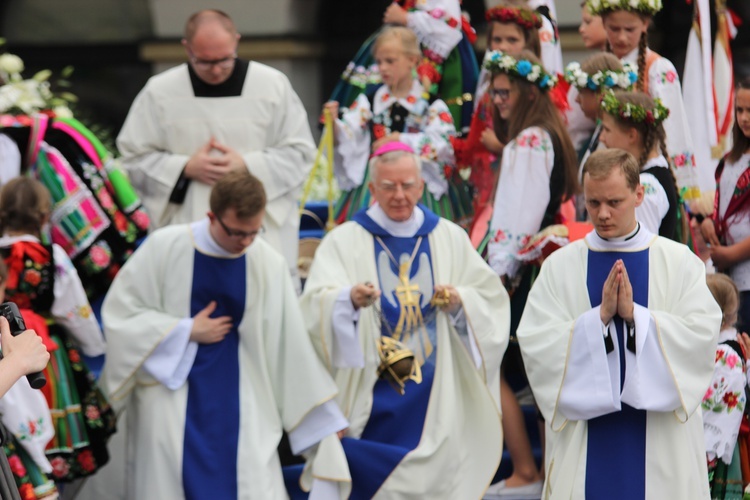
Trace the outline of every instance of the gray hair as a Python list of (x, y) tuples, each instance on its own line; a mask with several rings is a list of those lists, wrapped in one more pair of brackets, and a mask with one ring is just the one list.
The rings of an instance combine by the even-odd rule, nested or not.
[(371, 158), (369, 162), (370, 179), (375, 179), (378, 166), (383, 163), (392, 163), (403, 157), (411, 157), (416, 165), (418, 177), (422, 178), (422, 166), (420, 157), (416, 154), (401, 150), (394, 150)]

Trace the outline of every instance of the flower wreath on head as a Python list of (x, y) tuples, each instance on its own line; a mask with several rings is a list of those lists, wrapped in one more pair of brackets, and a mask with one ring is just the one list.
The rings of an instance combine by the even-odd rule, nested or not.
[(609, 70), (599, 71), (591, 75), (583, 71), (578, 62), (572, 62), (565, 68), (565, 80), (572, 85), (580, 89), (587, 89), (596, 92), (617, 87), (624, 90), (630, 90), (637, 80), (637, 67), (633, 64), (628, 62), (623, 65), (623, 70), (619, 71), (615, 70)]
[(591, 15), (600, 15), (619, 10), (624, 10), (653, 16), (663, 8), (662, 0), (586, 0), (586, 6)]
[(527, 81), (535, 85), (542, 90), (548, 90), (555, 86), (557, 82), (557, 76), (548, 74), (541, 65), (532, 62), (526, 59), (517, 60), (513, 57), (501, 51), (491, 51), (486, 54), (483, 65), (485, 69), (489, 71), (493, 74), (504, 73), (519, 79)]
[(489, 22), (495, 21), (505, 23), (513, 23), (527, 30), (534, 28), (538, 29), (542, 27), (542, 19), (537, 13), (529, 9), (499, 6), (486, 10), (485, 19)]
[(621, 103), (613, 91), (610, 90), (604, 94), (601, 105), (602, 109), (609, 114), (631, 123), (645, 123), (649, 125), (657, 125), (664, 121), (670, 114), (669, 109), (665, 107), (660, 99), (654, 99), (655, 106), (653, 110), (648, 110), (642, 106), (630, 103)]

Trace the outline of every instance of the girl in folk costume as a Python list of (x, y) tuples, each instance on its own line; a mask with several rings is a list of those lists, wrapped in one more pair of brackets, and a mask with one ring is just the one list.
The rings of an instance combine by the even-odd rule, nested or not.
[[(517, 254), (528, 240), (542, 228), (553, 223), (563, 200), (574, 195), (577, 189), (577, 159), (560, 114), (548, 95), (549, 90), (555, 83), (555, 78), (546, 73), (537, 58), (528, 51), (522, 51), (517, 59), (506, 54), (494, 53), (486, 60), (485, 65), (492, 75), (490, 93), (502, 119), (507, 120), (509, 136), (513, 138), (504, 148), (491, 223), (488, 250), (489, 263), (511, 292), (511, 344), (506, 355), (505, 364), (520, 360), (515, 334), (531, 284), (532, 274), (528, 266), (522, 267)], [(537, 470), (525, 432), (510, 432), (510, 427), (523, 429), (523, 416), (503, 373), (501, 380), (501, 399), (506, 440), (514, 465), (513, 476), (490, 488), (494, 498), (516, 498), (541, 494), (541, 476)]]
[[(596, 119), (589, 118), (581, 109), (578, 99), (578, 87), (571, 83), (567, 96), (567, 100), (570, 106), (566, 113), (566, 119), (570, 136), (581, 158), (596, 126)], [(591, 15), (586, 6), (586, 1), (581, 2), (581, 23), (578, 30), (585, 47), (588, 51), (604, 52), (607, 40), (601, 17)]]
[(662, 105), (661, 101), (641, 92), (615, 92), (609, 91), (604, 96), (601, 104), (603, 113), (600, 140), (608, 148), (618, 148), (627, 151), (637, 159), (641, 170), (640, 181), (644, 189), (644, 200), (636, 209), (636, 219), (653, 233), (678, 241), (678, 235), (686, 234), (679, 230), (680, 216), (679, 196), (673, 174), (666, 156), (665, 133), (662, 123), (671, 112)]
[(710, 245), (710, 253), (713, 264), (718, 270), (728, 272), (740, 291), (739, 329), (746, 332), (750, 323), (750, 79), (746, 78), (738, 83), (735, 90), (735, 121), (732, 132), (733, 146), (729, 153), (720, 161), (715, 173), (717, 184), (713, 215), (701, 221), (701, 231), (704, 238)]
[(647, 32), (652, 16), (662, 9), (662, 0), (587, 0), (587, 7), (592, 15), (601, 15), (607, 35), (607, 48), (624, 62), (635, 63), (638, 68), (638, 79), (636, 89), (661, 100), (670, 113), (669, 117), (664, 123), (667, 139), (668, 156), (675, 168), (675, 174), (682, 199), (686, 201), (696, 200), (700, 196), (695, 159), (682, 96), (682, 90), (678, 75), (673, 64), (668, 60), (648, 48)]
[(712, 274), (707, 276), (707, 286), (723, 312), (721, 330), (716, 351), (714, 374), (710, 385), (703, 398), (701, 406), (703, 411), (704, 434), (712, 499), (723, 499), (742, 498), (743, 487), (738, 440), (740, 427), (747, 402), (746, 389), (748, 382), (746, 372), (746, 352), (750, 339), (746, 334), (739, 334), (735, 326), (739, 304), (739, 293), (737, 287), (726, 274)]
[[(419, 48), (415, 34), (405, 27), (388, 27), (381, 32), (372, 47), (384, 83), (372, 95), (360, 94), (352, 105), (343, 111), (342, 117), (335, 122), (335, 146), (334, 173), (343, 193), (336, 207), (336, 219), (340, 222), (350, 219), (360, 209), (369, 207), (372, 201), (368, 187), (370, 178), (368, 160), (372, 151), (389, 142), (403, 142), (416, 151), (422, 161), (422, 170), (426, 185), (422, 201), (431, 210), (448, 219), (466, 226), (471, 218), (471, 194), (467, 184), (453, 167), (454, 159), (449, 139), (455, 134), (452, 118), (445, 103), (440, 100), (431, 101), (418, 80), (412, 76), (419, 58)], [(330, 101), (323, 106), (334, 116), (338, 114), (339, 102)]]
[[(7, 412), (17, 417), (24, 413), (35, 419), (39, 416), (46, 418), (46, 422), (40, 422), (51, 429), (49, 413), (43, 397), (25, 381), (23, 375), (38, 372), (46, 366), (50, 357), (45, 346), (32, 329), (13, 337), (7, 321), (0, 320), (2, 333), (0, 336), (3, 352), (0, 358), (0, 404), (2, 404), (3, 419), (5, 423)], [(35, 463), (30, 460), (36, 470), (30, 472), (18, 456), (11, 454), (7, 457), (0, 452), (0, 497), (4, 500), (34, 500), (41, 497), (51, 500), (57, 497), (53, 482), (46, 480), (48, 487), (46, 496), (41, 487), (35, 488), (30, 476), (43, 477)], [(42, 401), (33, 405), (43, 407), (45, 411), (33, 416), (27, 413), (27, 408), (17, 408), (19, 401), (10, 394), (19, 389), (35, 393)], [(23, 446), (28, 446), (30, 441), (34, 442), (32, 449), (39, 461), (46, 461), (44, 457), (44, 446), (39, 446), (43, 432), (30, 432), (38, 420), (26, 421), (26, 439)], [(0, 436), (6, 454), (20, 446), (15, 435), (10, 433), (4, 425), (0, 424)], [(3, 278), (0, 288), (0, 301), (4, 292), (4, 280), (7, 276), (7, 269), (0, 265), (0, 274)]]
[[(10, 477), (12, 481), (0, 487), (0, 498), (18, 498), (8, 494), (8, 488), (15, 489), (22, 500), (47, 499), (51, 500), (58, 497), (56, 485), (48, 476), (52, 471), (52, 467), (46, 456), (45, 450), (54, 433), (50, 412), (44, 395), (38, 390), (33, 389), (23, 376), (10, 387), (0, 399), (0, 434), (2, 438), (2, 449), (10, 467)], [(40, 344), (44, 354), (44, 359), (49, 360), (48, 352), (58, 347), (46, 335), (44, 337), (32, 333), (35, 342)], [(0, 259), (0, 302), (4, 301), (8, 270), (4, 262)], [(32, 323), (26, 325), (27, 329), (33, 330), (41, 326), (45, 331), (47, 326)], [(30, 318), (28, 310), (20, 310), (25, 319)], [(45, 361), (37, 371), (41, 371), (47, 365)], [(4, 344), (3, 351), (1, 358), (7, 354)], [(0, 370), (5, 370), (5, 365), (0, 363)], [(3, 336), (3, 344), (7, 339)]]
[[(468, 135), (464, 137), (452, 137), (451, 141), (453, 146), (458, 169), (470, 168), (471, 172), (469, 180), (475, 188), (474, 211), (477, 216), (490, 203), (497, 181), (498, 165), (495, 161), (508, 141), (507, 134), (498, 137), (493, 126), (493, 115), (496, 111), (487, 92), (490, 81), (490, 75), (486, 68), (482, 68), (475, 96), (475, 109)], [(524, 48), (531, 51), (539, 58), (541, 54), (541, 50), (538, 31), (542, 24), (541, 16), (526, 7), (513, 7), (499, 6), (486, 11), (486, 18), (489, 24), (487, 35), (488, 54), (500, 51), (516, 57)]]
[(624, 66), (621, 61), (610, 53), (602, 52), (591, 56), (582, 63), (572, 62), (566, 67), (565, 78), (577, 92), (576, 100), (584, 116), (596, 124), (592, 134), (585, 143), (585, 148), (581, 157), (578, 179), (581, 183), (581, 173), (583, 165), (591, 152), (595, 151), (600, 148), (601, 120), (601, 101), (607, 90), (631, 90), (637, 79), (636, 68), (627, 62)]
[(572, 196), (577, 190), (577, 159), (560, 114), (547, 93), (555, 85), (555, 77), (547, 74), (536, 57), (527, 51), (523, 51), (518, 60), (506, 54), (495, 53), (484, 64), (493, 74), (490, 92), (501, 119), (508, 120), (509, 137), (514, 138), (504, 149), (491, 226), (492, 239), (489, 244), (489, 263), (498, 273), (509, 288), (514, 289), (519, 284), (522, 275), (521, 264), (516, 255), (528, 238), (553, 222), (563, 200)]
[[(461, 131), (468, 128), (473, 110), (472, 95), (477, 83), (478, 68), (472, 45), (476, 40), (476, 34), (462, 14), (459, 0), (396, 0), (384, 11), (383, 24), (407, 27), (415, 32), (422, 50), (417, 72), (426, 92), (435, 97), (440, 97), (447, 103), (453, 118), (456, 130)], [(382, 82), (379, 67), (373, 60), (375, 53), (372, 48), (382, 29), (365, 41), (352, 62), (348, 65), (330, 99), (338, 102), (348, 107), (360, 93), (368, 91)]]
[(50, 194), (40, 182), (27, 177), (18, 177), (5, 185), (0, 193), (0, 226), (2, 233), (0, 240), (0, 252), (8, 268), (6, 299), (15, 302), (23, 312), (27, 324), (34, 324), (41, 337), (45, 337), (44, 327), (48, 325), (48, 335), (56, 348), (45, 371), (48, 383), (42, 388), (52, 415), (54, 437), (46, 447), (46, 454), (52, 466), (51, 476), (57, 481), (68, 481), (92, 474), (108, 460), (106, 439), (114, 430), (114, 415), (96, 387), (92, 377), (81, 360), (78, 347), (88, 356), (103, 355), (105, 346), (101, 331), (93, 314), (77, 272), (63, 249), (56, 244), (46, 245), (40, 241), (42, 229), (48, 222), (50, 211)]

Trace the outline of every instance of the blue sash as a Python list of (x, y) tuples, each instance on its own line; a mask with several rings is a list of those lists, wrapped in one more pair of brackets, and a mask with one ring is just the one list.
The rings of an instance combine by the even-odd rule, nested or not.
[(240, 424), (239, 335), (237, 328), (244, 316), (246, 293), (246, 256), (230, 259), (225, 259), (208, 256), (196, 251), (195, 256), (190, 310), (193, 317), (213, 300), (218, 304), (213, 317), (228, 315), (232, 318), (232, 331), (219, 343), (200, 345), (188, 379), (188, 393), (185, 425), (182, 476), (184, 493), (187, 500), (212, 498), (236, 499), (238, 495), (237, 482), (237, 459)]
[[(587, 499), (630, 500), (645, 499), (646, 449), (646, 411), (635, 409), (623, 403), (622, 410), (589, 420), (588, 429), (585, 491)], [(623, 259), (633, 288), (634, 302), (644, 307), (648, 305), (649, 253), (647, 249), (636, 252), (606, 252), (588, 251), (587, 285), (591, 304), (593, 308), (601, 304), (603, 284), (616, 260)], [(620, 316), (616, 316), (615, 320), (620, 359), (620, 384), (622, 389), (627, 368), (625, 364), (625, 334)]]

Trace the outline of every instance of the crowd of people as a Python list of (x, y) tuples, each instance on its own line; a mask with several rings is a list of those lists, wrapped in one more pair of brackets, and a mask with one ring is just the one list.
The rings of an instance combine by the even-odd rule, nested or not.
[[(321, 109), (333, 129), (333, 173), (342, 193), (333, 208), (337, 225), (324, 236), (304, 277), (298, 271), (299, 206), (303, 184), (313, 168), (315, 148), (303, 106), (284, 73), (236, 56), (240, 36), (231, 18), (220, 10), (201, 10), (188, 18), (182, 42), (188, 61), (151, 78), (135, 100), (117, 139), (117, 162), (82, 124), (49, 110), (0, 120), (0, 298), (17, 303), (27, 330), (18, 335), (0, 318), (0, 417), (4, 457), (0, 456), (0, 495), (4, 499), (285, 498), (300, 499), (435, 498), (534, 499), (741, 498), (750, 481), (750, 423), (747, 393), (750, 315), (750, 80), (736, 81), (731, 142), (715, 169), (715, 203), (705, 209), (698, 173), (695, 148), (708, 138), (691, 136), (675, 65), (649, 48), (647, 30), (662, 0), (587, 0), (581, 4), (581, 37), (591, 56), (563, 67), (554, 1), (509, 0), (487, 10), (487, 50), (479, 64), (472, 45), (477, 39), (457, 0), (405, 0), (392, 3), (383, 13), (383, 26), (366, 41)], [(519, 394), (531, 392), (544, 448), (541, 461), (534, 455)], [(39, 391), (22, 376), (39, 370), (47, 381)], [(506, 478), (497, 475), (505, 447), (513, 464)], [(102, 354), (105, 361), (98, 381), (86, 364)]]

